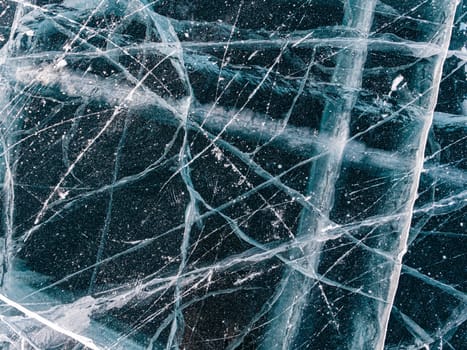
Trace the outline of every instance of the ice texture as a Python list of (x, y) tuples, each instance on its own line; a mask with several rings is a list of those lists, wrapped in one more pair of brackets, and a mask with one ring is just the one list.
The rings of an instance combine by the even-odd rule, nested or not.
[(0, 281), (0, 349), (229, 349), (287, 350), (292, 349), (465, 349), (467, 345), (467, 219), (467, 2), (463, 0), (77, 0), (52, 1), (0, 0), (0, 165), (1, 190)]

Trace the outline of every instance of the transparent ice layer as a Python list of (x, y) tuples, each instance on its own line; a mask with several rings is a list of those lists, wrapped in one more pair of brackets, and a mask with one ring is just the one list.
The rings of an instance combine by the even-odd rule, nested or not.
[(449, 0), (166, 0), (0, 1), (0, 150), (1, 206), (0, 349), (259, 349), (263, 350), (316, 349), (464, 349), (467, 343), (466, 247), (467, 165), (466, 1)]

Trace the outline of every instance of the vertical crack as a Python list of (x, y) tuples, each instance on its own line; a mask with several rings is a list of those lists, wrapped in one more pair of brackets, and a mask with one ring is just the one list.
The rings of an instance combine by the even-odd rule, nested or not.
[[(309, 237), (309, 242), (302, 250), (292, 252), (290, 259), (302, 261), (308, 271), (313, 274), (317, 272), (323, 243), (315, 239), (329, 223), (329, 217), (333, 204), (336, 183), (343, 159), (343, 152), (349, 137), (349, 126), (351, 115), (361, 83), (362, 75), (367, 53), (366, 41), (358, 38), (366, 39), (371, 29), (376, 0), (357, 0), (346, 2), (344, 24), (348, 29), (353, 30), (358, 34), (354, 41), (349, 47), (342, 49), (339, 53), (332, 81), (338, 88), (339, 95), (326, 102), (320, 127), (320, 135), (330, 140), (328, 150), (312, 165), (307, 188), (307, 195), (311, 204), (317, 211), (304, 208), (301, 213), (296, 238)], [(317, 282), (295, 271), (287, 270), (283, 278), (289, 280), (289, 286), (279, 298), (272, 313), (272, 319), (268, 327), (262, 349), (290, 349), (299, 330), (303, 312), (307, 304), (311, 302), (309, 298), (312, 289)]]

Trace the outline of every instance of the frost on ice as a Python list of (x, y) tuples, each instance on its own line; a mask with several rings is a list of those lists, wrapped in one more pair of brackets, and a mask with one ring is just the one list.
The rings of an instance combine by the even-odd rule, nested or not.
[(462, 349), (467, 343), (466, 246), (467, 160), (466, 37), (466, 1), (444, 0), (322, 0), (186, 1), (100, 0), (28, 1), (0, 1), (0, 155), (1, 201), (0, 348), (10, 349)]

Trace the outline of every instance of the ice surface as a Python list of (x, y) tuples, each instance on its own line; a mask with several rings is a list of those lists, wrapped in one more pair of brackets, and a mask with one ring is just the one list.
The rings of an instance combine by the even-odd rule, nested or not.
[(180, 0), (122, 0), (0, 1), (0, 176), (2, 180), (0, 307), (0, 349), (464, 349), (467, 343), (466, 246), (467, 186), (466, 1), (447, 0), (234, 0), (230, 1)]

